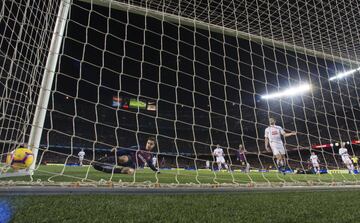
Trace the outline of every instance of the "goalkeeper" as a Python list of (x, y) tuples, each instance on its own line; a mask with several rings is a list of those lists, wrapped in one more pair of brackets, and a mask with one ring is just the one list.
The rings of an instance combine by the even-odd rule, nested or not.
[(154, 137), (149, 137), (144, 148), (141, 147), (136, 149), (128, 149), (122, 148), (120, 149), (114, 148), (110, 151), (115, 153), (115, 156), (110, 156), (104, 157), (93, 163), (92, 164), (95, 169), (103, 172), (110, 173), (133, 174), (136, 168), (145, 166), (146, 163), (154, 172), (160, 173), (159, 171), (152, 163), (152, 151), (156, 144), (156, 141)]

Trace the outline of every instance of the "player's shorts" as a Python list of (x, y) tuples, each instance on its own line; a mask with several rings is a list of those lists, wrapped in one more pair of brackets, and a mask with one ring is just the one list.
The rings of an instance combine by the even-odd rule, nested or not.
[(80, 159), (81, 161), (84, 160), (84, 157), (79, 157), (79, 161)]
[(224, 157), (216, 157), (216, 162), (219, 163), (225, 163), (225, 161)]
[(128, 158), (128, 162), (120, 164), (122, 165), (120, 166), (130, 167), (135, 169), (136, 167), (136, 161), (134, 157), (135, 157), (135, 151), (133, 151), (125, 149), (122, 149), (117, 151), (117, 157), (123, 156), (127, 156)]
[(343, 156), (342, 159), (342, 161), (346, 164), (352, 164), (352, 163), (351, 159), (347, 156)]
[(276, 156), (280, 154), (283, 155), (285, 154), (285, 149), (283, 144), (281, 143), (270, 143), (270, 147), (272, 151), (274, 156)]

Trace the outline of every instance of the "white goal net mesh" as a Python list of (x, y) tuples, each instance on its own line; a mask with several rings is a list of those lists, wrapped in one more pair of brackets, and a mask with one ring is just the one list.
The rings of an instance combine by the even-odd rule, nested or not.
[[(33, 177), (11, 178), (23, 182), (107, 182), (127, 184), (204, 185), (208, 184), (239, 185), (339, 183), (358, 183), (356, 156), (360, 155), (359, 127), (360, 123), (358, 53), (360, 49), (359, 32), (360, 21), (358, 1), (265, 1), (261, 0), (253, 1), (156, 1), (78, 1), (72, 0), (70, 6), (55, 72), (40, 143)], [(0, 109), (0, 156), (3, 167), (7, 155), (17, 147), (26, 147), (31, 129), (48, 53), (61, 1), (34, 2), (6, 0), (1, 3), (0, 26)], [(92, 166), (113, 155), (112, 148), (134, 152), (144, 147), (149, 136), (155, 137), (157, 144), (151, 155), (161, 174), (135, 162), (135, 174), (117, 174), (115, 170), (120, 164), (117, 158), (109, 174), (96, 170)], [(265, 130), (269, 125), (270, 117), (288, 133), (296, 131), (296, 135), (283, 138), (285, 153), (284, 164), (279, 164), (272, 151), (265, 151)], [(218, 144), (223, 150), (228, 170), (219, 171), (215, 150)], [(296, 90), (285, 89), (308, 84), (311, 90), (298, 95), (292, 95)], [(339, 153), (340, 147), (345, 147), (354, 168)], [(315, 167), (310, 157), (312, 152), (318, 157), (319, 167)], [(279, 96), (285, 90), (283, 97), (268, 99), (262, 96), (275, 93)], [(80, 150), (85, 152), (84, 161), (79, 160)], [(10, 178), (2, 177), (0, 181), (7, 185)], [(333, 78), (342, 73), (342, 78)]]
[(38, 97), (47, 55), (48, 54), (52, 31), (54, 27), (58, 5), (57, 1), (45, 3), (28, 1), (13, 1), (5, 0), (0, 3), (0, 95), (1, 99), (0, 104), (0, 160), (4, 161), (8, 152), (13, 150), (20, 145), (26, 144), (29, 138), (33, 118)]

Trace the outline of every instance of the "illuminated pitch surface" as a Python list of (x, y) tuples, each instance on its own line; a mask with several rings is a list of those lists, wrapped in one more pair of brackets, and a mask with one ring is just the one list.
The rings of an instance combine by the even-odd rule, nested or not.
[[(58, 184), (62, 182), (83, 182), (85, 183), (106, 182), (110, 181), (114, 183), (125, 182), (130, 182), (150, 184), (154, 183), (167, 184), (215, 184), (219, 183), (230, 184), (240, 184), (247, 185), (252, 182), (261, 184), (266, 186), (267, 182), (276, 183), (293, 183), (298, 184), (305, 183), (320, 183), (343, 182), (353, 184), (360, 180), (360, 175), (353, 175), (345, 173), (323, 174), (319, 175), (311, 174), (283, 174), (275, 172), (270, 172), (262, 173), (253, 171), (249, 174), (237, 171), (231, 173), (224, 171), (220, 172), (200, 169), (199, 171), (179, 169), (165, 170), (161, 170), (161, 174), (155, 175), (155, 173), (149, 169), (141, 169), (137, 170), (135, 175), (113, 174), (101, 173), (90, 166), (76, 167), (68, 167), (47, 165), (49, 166), (42, 166), (36, 171), (32, 182), (41, 182)], [(26, 177), (0, 178), (0, 182), (5, 183), (11, 179), (12, 181), (29, 183), (31, 177), (27, 176)]]

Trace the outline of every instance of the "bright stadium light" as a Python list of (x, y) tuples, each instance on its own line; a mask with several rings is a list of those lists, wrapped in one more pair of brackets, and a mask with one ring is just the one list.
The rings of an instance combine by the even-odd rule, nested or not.
[(342, 78), (346, 76), (348, 76), (355, 73), (355, 72), (360, 71), (360, 66), (359, 68), (350, 70), (345, 72), (340, 73), (335, 76), (334, 76), (329, 79), (330, 81), (333, 80)]
[(298, 85), (300, 86), (290, 88), (286, 90), (280, 92), (269, 94), (261, 96), (262, 99), (270, 99), (282, 97), (289, 97), (301, 94), (305, 92), (310, 90), (311, 88), (312, 87), (308, 84), (304, 84), (302, 85)]

